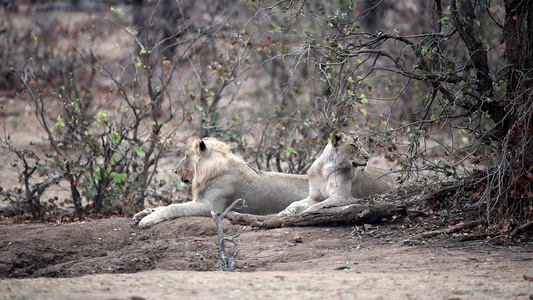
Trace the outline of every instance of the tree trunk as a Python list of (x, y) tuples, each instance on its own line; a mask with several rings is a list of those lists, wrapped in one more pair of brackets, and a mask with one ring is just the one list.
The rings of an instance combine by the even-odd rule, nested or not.
[(505, 45), (505, 52), (508, 63), (512, 66), (508, 76), (509, 82), (507, 93), (509, 100), (513, 100), (525, 97), (521, 100), (531, 100), (531, 89), (533, 86), (533, 76), (525, 72), (532, 72), (533, 62), (533, 2), (520, 0), (505, 0), (506, 17), (503, 30), (503, 34)]
[(507, 77), (507, 86), (505, 103), (507, 107), (508, 119), (511, 125), (507, 131), (500, 166), (507, 164), (509, 172), (503, 174), (499, 173), (497, 175), (506, 188), (505, 193), (498, 191), (498, 195), (503, 194), (508, 201), (502, 203), (507, 205), (508, 212), (514, 214), (520, 214), (524, 212), (524, 207), (530, 205), (533, 201), (533, 185), (531, 181), (533, 174), (533, 105), (532, 101), (533, 91), (533, 2), (518, 0), (505, 0), (506, 17), (503, 30), (503, 34), (505, 45), (505, 53), (509, 66)]

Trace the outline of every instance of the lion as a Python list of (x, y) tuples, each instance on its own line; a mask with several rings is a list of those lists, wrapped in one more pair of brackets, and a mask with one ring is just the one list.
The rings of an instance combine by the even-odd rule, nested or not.
[(395, 188), (394, 181), (386, 170), (374, 167), (366, 167), (370, 156), (357, 139), (348, 138), (344, 132), (337, 130), (331, 134), (331, 141), (327, 144), (322, 153), (313, 163), (308, 172), (309, 188), (309, 194), (305, 199), (291, 203), (287, 208), (277, 215), (282, 216), (296, 215), (305, 211), (314, 211), (324, 207), (346, 203), (352, 198), (362, 198), (377, 194), (386, 194)]
[(242, 213), (262, 215), (275, 214), (283, 210), (291, 203), (306, 197), (308, 192), (308, 183), (307, 176), (272, 172), (265, 172), (254, 169), (240, 157), (232, 153), (228, 145), (214, 138), (196, 138), (191, 147), (185, 154), (176, 171), (183, 185), (192, 185), (192, 193), (193, 201), (154, 208), (148, 208), (134, 215), (133, 220), (141, 228), (148, 228), (167, 220), (189, 216), (211, 216), (211, 211), (222, 212), (237, 199), (245, 199), (245, 206), (236, 210)]

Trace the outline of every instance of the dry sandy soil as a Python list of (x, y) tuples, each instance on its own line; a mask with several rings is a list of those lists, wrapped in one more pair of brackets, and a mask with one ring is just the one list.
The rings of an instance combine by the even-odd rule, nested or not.
[(165, 222), (145, 231), (132, 226), (128, 218), (116, 218), (61, 224), (0, 224), (0, 295), (5, 299), (258, 299), (530, 299), (533, 295), (533, 246), (527, 243), (519, 246), (495, 246), (490, 243), (454, 243), (437, 240), (414, 243), (413, 235), (418, 231), (406, 222), (377, 226), (364, 230), (348, 226), (336, 227), (307, 227), (260, 230), (224, 222), (227, 237), (236, 236), (235, 241), (240, 251), (237, 261), (238, 271), (231, 273), (221, 271), (217, 252), (215, 224), (211, 218), (193, 217)]

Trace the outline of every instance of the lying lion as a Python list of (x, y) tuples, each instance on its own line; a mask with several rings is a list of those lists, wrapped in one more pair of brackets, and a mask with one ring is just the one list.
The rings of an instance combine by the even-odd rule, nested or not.
[(278, 213), (287, 207), (290, 203), (305, 198), (309, 192), (307, 176), (270, 172), (264, 172), (256, 170), (250, 166), (241, 158), (233, 154), (228, 145), (214, 138), (195, 139), (191, 148), (185, 153), (185, 157), (178, 166), (177, 172), (182, 183), (188, 185), (192, 184), (192, 190), (193, 200), (185, 203), (173, 204), (163, 207), (145, 209), (133, 216), (133, 221), (138, 222), (140, 228), (148, 228), (163, 221), (188, 216), (211, 216), (211, 211), (222, 212), (237, 199), (245, 199), (245, 206), (238, 212), (261, 215)]
[(390, 192), (394, 187), (394, 182), (392, 177), (387, 174), (386, 170), (373, 167), (367, 167), (369, 155), (357, 140), (348, 138), (342, 131), (335, 131), (332, 135), (331, 141), (328, 143), (320, 157), (316, 159), (308, 171), (309, 185), (309, 194), (305, 199), (294, 202), (277, 215), (282, 216), (295, 215), (307, 210), (308, 211), (317, 210), (323, 207), (334, 205), (341, 205), (353, 198), (362, 198), (376, 194), (382, 194)]

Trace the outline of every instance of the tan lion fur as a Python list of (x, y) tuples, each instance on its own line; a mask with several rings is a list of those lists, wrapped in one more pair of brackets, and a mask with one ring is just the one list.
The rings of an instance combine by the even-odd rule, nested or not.
[(286, 209), (279, 213), (280, 216), (296, 215), (304, 211), (308, 211), (317, 210), (326, 206), (339, 205), (353, 198), (362, 198), (376, 194), (382, 194), (390, 192), (394, 187), (394, 183), (393, 179), (386, 170), (367, 166), (369, 155), (360, 142), (347, 136), (341, 131), (335, 131), (331, 136), (331, 141), (327, 144), (319, 158), (317, 158), (308, 171), (309, 183), (309, 195), (304, 199), (290, 204)]
[(186, 151), (185, 157), (180, 163), (177, 170), (180, 180), (185, 184), (192, 184), (193, 201), (152, 209), (146, 209), (133, 217), (135, 221), (140, 220), (139, 227), (147, 228), (166, 220), (189, 216), (211, 216), (211, 211), (223, 211), (237, 199), (244, 199), (247, 205), (238, 212), (263, 215), (277, 213), (286, 208), (290, 203), (305, 198), (308, 192), (308, 183), (307, 176), (270, 172), (264, 172), (254, 169), (241, 158), (233, 153), (228, 145), (214, 138), (196, 138), (190, 149)]

